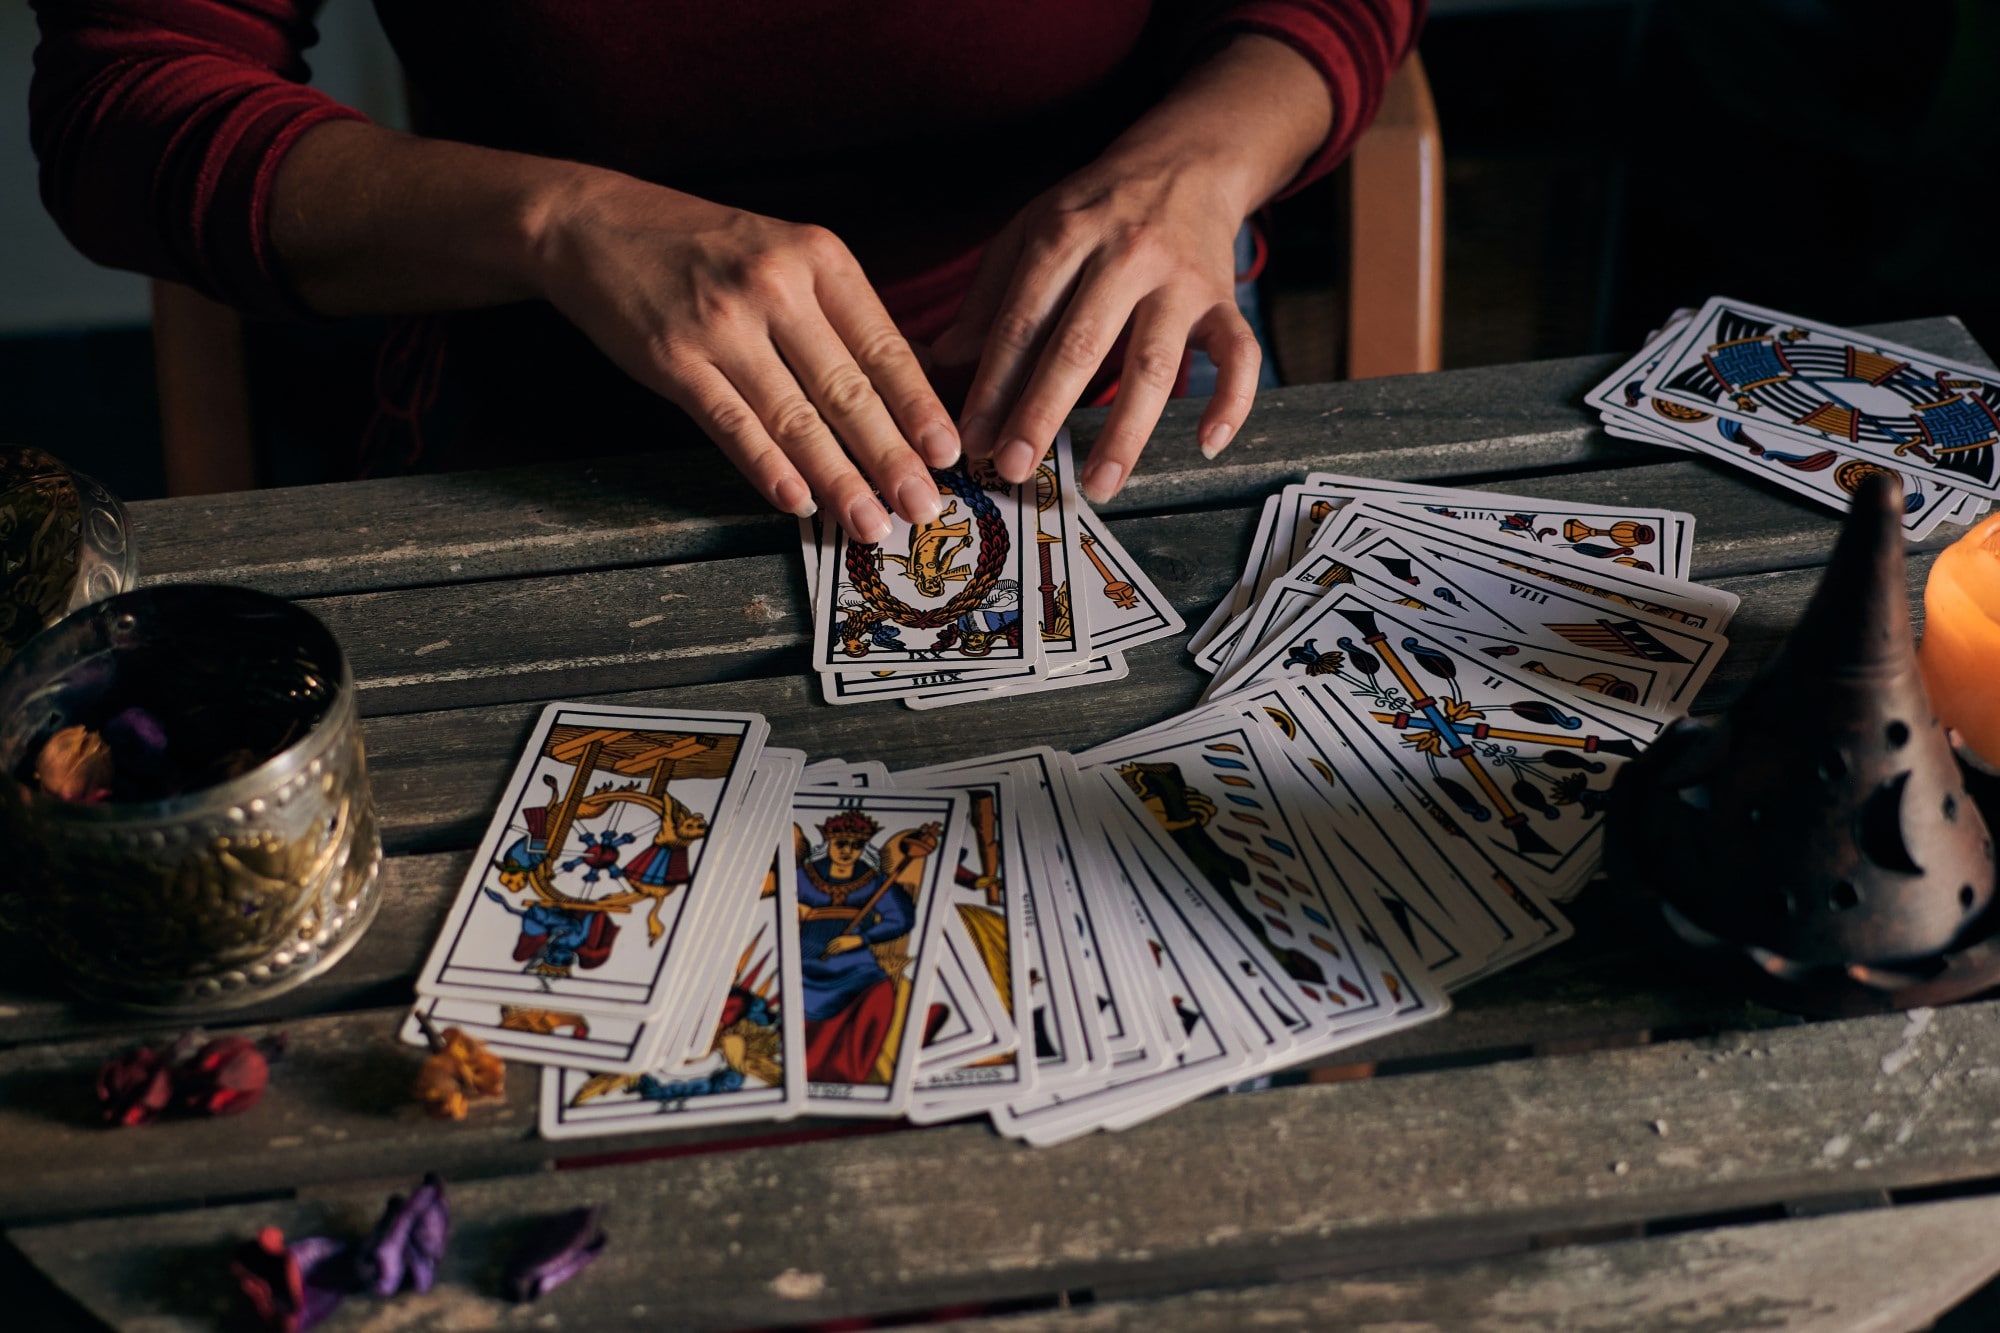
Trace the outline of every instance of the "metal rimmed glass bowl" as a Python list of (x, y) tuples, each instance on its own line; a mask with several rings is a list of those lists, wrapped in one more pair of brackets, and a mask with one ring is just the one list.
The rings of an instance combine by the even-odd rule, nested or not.
[[(129, 1006), (198, 1014), (256, 1002), (297, 985), (335, 963), (365, 929), (379, 904), (380, 843), (368, 788), (351, 673), (336, 640), (316, 617), (287, 601), (238, 587), (171, 585), (124, 593), (88, 606), (30, 640), (0, 672), (0, 838), (11, 851), (0, 878), (0, 922), (51, 959), (88, 997)], [(37, 786), (33, 765), (49, 737), (68, 726), (97, 727), (129, 707), (146, 710), (167, 737), (163, 776), (94, 804), (60, 799)]]

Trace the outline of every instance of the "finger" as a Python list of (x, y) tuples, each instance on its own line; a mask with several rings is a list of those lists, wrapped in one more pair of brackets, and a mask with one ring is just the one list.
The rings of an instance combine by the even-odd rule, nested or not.
[(1205, 457), (1215, 458), (1241, 430), (1253, 404), (1262, 362), (1262, 350), (1252, 329), (1232, 301), (1216, 305), (1194, 325), (1190, 342), (1201, 349), (1217, 367), (1217, 385), (1198, 425), (1198, 442)]
[[(814, 280), (825, 322), (843, 346), (848, 363), (859, 367), (870, 389), (869, 397), (888, 410), (882, 423), (913, 447), (928, 467), (949, 467), (957, 461), (961, 452), (958, 434), (949, 414), (931, 386), (921, 361), (897, 328), (858, 266), (851, 261), (821, 269)], [(897, 494), (885, 486), (884, 494)]]
[(1133, 315), (1117, 395), (1078, 482), (1087, 500), (1100, 504), (1114, 497), (1131, 473), (1176, 385), (1188, 343), (1190, 312), (1160, 292), (1141, 302)]
[(992, 456), (1002, 420), (1032, 373), (1037, 355), (1063, 309), (1084, 260), (1080, 248), (1050, 244), (1025, 246), (1000, 306), (989, 325), (980, 362), (961, 418), (961, 440), (969, 457), (979, 459)]
[(994, 237), (983, 252), (972, 283), (951, 323), (933, 345), (938, 364), (945, 366), (969, 365), (978, 358), (989, 328), (1003, 300), (1020, 259), (1027, 226), (1019, 214)]
[(818, 511), (810, 487), (764, 427), (758, 415), (718, 369), (704, 362), (679, 368), (669, 396), (693, 417), (736, 467), (777, 509), (805, 518)]
[(720, 366), (775, 444), (798, 471), (821, 506), (856, 541), (871, 543), (882, 541), (891, 529), (889, 516), (841, 446), (798, 381), (767, 342), (762, 350), (742, 349)]
[[(816, 305), (788, 313), (771, 330), (778, 350), (840, 444), (896, 512), (914, 525), (929, 522), (938, 515), (938, 489), (924, 460), (913, 451), (868, 376)], [(908, 357), (908, 348), (892, 325), (886, 325), (888, 334)]]

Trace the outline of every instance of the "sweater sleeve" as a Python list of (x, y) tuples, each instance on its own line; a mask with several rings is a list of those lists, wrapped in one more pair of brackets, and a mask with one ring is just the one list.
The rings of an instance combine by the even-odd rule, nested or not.
[(314, 0), (34, 0), (41, 31), (30, 92), (30, 126), (44, 204), (73, 244), (95, 262), (185, 282), (225, 302), (259, 313), (298, 313), (303, 309), (283, 277), (270, 243), (268, 217), (276, 168), (303, 133), (322, 122), (365, 117), (303, 84), (308, 72), (299, 53), (314, 42)]
[(1197, 39), (1206, 47), (1234, 33), (1257, 33), (1286, 43), (1311, 63), (1328, 85), (1334, 109), (1331, 131), (1318, 150), (1278, 197), (1290, 195), (1328, 173), (1345, 158), (1380, 110), (1387, 83), (1414, 48), (1429, 0), (1245, 0), (1217, 7), (1200, 26)]

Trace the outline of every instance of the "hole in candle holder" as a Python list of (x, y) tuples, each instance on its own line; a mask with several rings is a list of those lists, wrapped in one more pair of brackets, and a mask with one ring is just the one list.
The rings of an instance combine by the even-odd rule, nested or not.
[(1822, 782), (1838, 782), (1847, 775), (1847, 767), (1844, 759), (1837, 751), (1823, 758), (1818, 767), (1818, 776)]
[(1846, 911), (1858, 906), (1860, 899), (1859, 892), (1851, 882), (1843, 880), (1836, 883), (1829, 894), (1828, 901), (1831, 908), (1837, 911)]
[(1955, 822), (1958, 808), (1956, 794), (1948, 794), (1943, 798), (1942, 807), (1943, 818), (1948, 822)]
[(1888, 745), (1891, 749), (1898, 749), (1907, 743), (1910, 737), (1910, 729), (1906, 724), (1900, 721), (1892, 721), (1885, 727), (1885, 738)]
[(1977, 895), (1974, 886), (1968, 884), (1961, 887), (1958, 897), (1962, 908), (1967, 911), (1971, 910), (1976, 900)]
[(1901, 808), (1905, 787), (1910, 776), (1906, 771), (1879, 785), (1869, 797), (1861, 812), (1859, 833), (1862, 853), (1873, 863), (1886, 869), (1910, 874), (1921, 873), (1921, 868), (1914, 860), (1907, 843), (1901, 820)]

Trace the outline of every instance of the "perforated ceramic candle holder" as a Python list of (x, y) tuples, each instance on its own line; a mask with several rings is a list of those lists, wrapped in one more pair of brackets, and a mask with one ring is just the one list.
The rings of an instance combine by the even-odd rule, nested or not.
[[(184, 585), (124, 593), (89, 606), (32, 639), (0, 673), (0, 841), (10, 850), (0, 867), (0, 919), (23, 947), (44, 953), (88, 997), (134, 1007), (199, 1014), (252, 1003), (284, 991), (329, 967), (358, 939), (378, 908), (380, 843), (369, 793), (351, 675), (340, 647), (321, 621), (291, 603), (246, 589)], [(37, 760), (53, 735), (75, 725), (96, 729), (132, 708), (158, 722), (170, 775), (144, 800), (118, 794), (94, 804), (50, 794), (36, 777)]]
[(1994, 842), (1919, 676), (1910, 624), (1898, 489), (1877, 475), (1862, 484), (1819, 588), (1785, 645), (1727, 712), (1709, 720), (1682, 719), (1618, 776), (1608, 817), (1605, 858), (1614, 878), (1653, 894), (1672, 933), (1712, 966), (1783, 1006), (1818, 1013), (1849, 1013), (1950, 1002), (2000, 986), (2000, 908), (1995, 908)]

